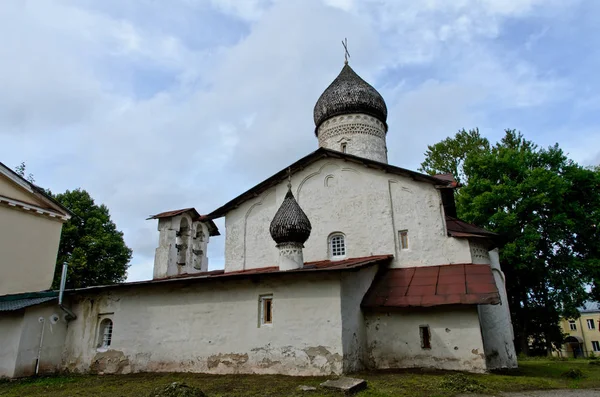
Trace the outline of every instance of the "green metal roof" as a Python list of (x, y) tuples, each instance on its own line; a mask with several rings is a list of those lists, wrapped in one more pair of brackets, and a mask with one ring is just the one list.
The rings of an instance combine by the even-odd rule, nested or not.
[(0, 312), (21, 310), (21, 309), (57, 299), (58, 295), (58, 291), (39, 291), (41, 292), (36, 292), (17, 294), (0, 296)]

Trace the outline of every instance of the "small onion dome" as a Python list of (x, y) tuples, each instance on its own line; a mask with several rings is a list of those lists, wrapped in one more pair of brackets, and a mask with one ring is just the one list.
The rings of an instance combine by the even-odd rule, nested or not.
[(284, 243), (303, 243), (309, 238), (311, 230), (311, 224), (308, 218), (295, 199), (289, 188), (283, 202), (274, 217), (270, 225), (270, 233), (272, 237), (277, 244)]
[(346, 63), (337, 77), (321, 95), (314, 108), (314, 121), (317, 129), (326, 120), (332, 117), (345, 114), (356, 113), (363, 113), (375, 117), (386, 125), (387, 115), (387, 108), (384, 100), (378, 91), (356, 74), (352, 68)]

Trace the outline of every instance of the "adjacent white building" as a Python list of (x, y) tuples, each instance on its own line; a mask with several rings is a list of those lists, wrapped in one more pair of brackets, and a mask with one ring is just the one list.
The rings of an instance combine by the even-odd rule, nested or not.
[[(274, 373), (296, 375), (328, 375), (367, 369), (422, 367), (480, 372), (492, 369), (517, 367), (511, 324), (505, 290), (505, 281), (495, 248), (494, 234), (456, 219), (453, 194), (456, 183), (449, 175), (430, 176), (387, 164), (387, 108), (381, 95), (345, 64), (340, 74), (319, 98), (314, 108), (315, 130), (319, 148), (205, 216), (190, 208), (157, 214), (159, 241), (156, 251), (153, 280), (68, 291), (67, 300), (77, 319), (60, 319), (64, 327), (60, 367), (79, 372), (125, 373), (144, 371), (185, 371), (215, 373)], [(220, 234), (212, 220), (225, 217), (225, 269), (208, 272), (207, 243)]]

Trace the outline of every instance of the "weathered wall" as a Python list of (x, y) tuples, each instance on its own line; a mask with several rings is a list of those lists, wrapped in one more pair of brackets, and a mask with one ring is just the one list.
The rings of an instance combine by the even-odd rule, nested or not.
[(387, 163), (386, 131), (383, 123), (374, 117), (364, 114), (349, 114), (330, 118), (319, 126), (317, 135), (318, 135), (319, 146), (333, 150), (342, 151), (342, 144), (344, 144), (346, 149), (346, 153), (361, 157), (370, 159), (384, 163)]
[(489, 262), (491, 265), (494, 277), (501, 299), (501, 304), (497, 305), (480, 305), (478, 308), (481, 325), (481, 330), (485, 348), (488, 369), (515, 368), (518, 366), (516, 353), (514, 346), (514, 338), (513, 329), (507, 295), (505, 285), (505, 277), (500, 267), (498, 252), (499, 250), (495, 249), (489, 252)]
[[(73, 308), (79, 318), (69, 324), (65, 355), (65, 365), (68, 370), (125, 373), (143, 371), (186, 371), (216, 373), (284, 373), (292, 375), (322, 375), (342, 372), (341, 318), (340, 311), (340, 274), (311, 273), (304, 275), (286, 275), (276, 278), (260, 278), (241, 280), (215, 281), (185, 285), (180, 283), (141, 288), (124, 288), (89, 296), (74, 304)], [(101, 353), (97, 349), (99, 318), (110, 317), (114, 323), (113, 340), (110, 350)], [(273, 294), (273, 325), (259, 327), (259, 295)]]
[(1, 340), (0, 345), (0, 378), (5, 377), (13, 377), (14, 373), (15, 364), (17, 360), (18, 350), (21, 334), (23, 315), (23, 311), (17, 312), (4, 312), (0, 318), (0, 336)]
[[(342, 232), (346, 235), (347, 257), (357, 257), (381, 254), (394, 254), (393, 267), (438, 265), (452, 263), (467, 263), (472, 260), (468, 240), (447, 237), (439, 192), (432, 185), (335, 159), (326, 159), (314, 163), (292, 176), (293, 192), (300, 205), (311, 221), (313, 228), (304, 250), (304, 261), (328, 260), (328, 236), (334, 232)], [(231, 271), (277, 265), (278, 252), (269, 233), (269, 225), (287, 190), (287, 181), (276, 186), (227, 213), (225, 223), (226, 228), (225, 271)], [(403, 250), (399, 248), (398, 231), (408, 229), (409, 235), (409, 249)]]
[(377, 265), (354, 272), (347, 272), (342, 274), (341, 293), (342, 333), (343, 355), (344, 372), (354, 372), (366, 368), (365, 359), (367, 340), (367, 336), (364, 316), (360, 306), (363, 298), (370, 286), (377, 272)]
[[(34, 306), (25, 309), (22, 325), (22, 331), (18, 349), (19, 349), (15, 367), (15, 377), (28, 376), (35, 374), (36, 360), (40, 344), (42, 328), (44, 332), (40, 357), (39, 374), (49, 373), (53, 373), (61, 368), (62, 360), (62, 353), (64, 346), (66, 334), (67, 324), (63, 313), (57, 305), (53, 302)], [(40, 318), (44, 318), (44, 324), (40, 323)]]
[(62, 226), (62, 222), (58, 220), (53, 220), (9, 207), (0, 206), (0, 252), (2, 256), (0, 263), (0, 295), (45, 290), (50, 288), (53, 279)]
[[(366, 314), (367, 346), (368, 362), (370, 367), (379, 369), (420, 367), (453, 370), (462, 370), (476, 372), (482, 372), (486, 370), (486, 363), (477, 310), (475, 306), (465, 307), (446, 307), (427, 309), (397, 311), (384, 313), (370, 313)], [(429, 325), (431, 333), (431, 349), (422, 349), (419, 329), (420, 325)]]

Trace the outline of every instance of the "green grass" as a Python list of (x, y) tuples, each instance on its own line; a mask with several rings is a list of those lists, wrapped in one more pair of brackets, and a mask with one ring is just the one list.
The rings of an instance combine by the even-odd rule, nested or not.
[[(66, 375), (25, 379), (13, 381), (0, 381), (0, 396), (5, 397), (45, 396), (68, 397), (82, 396), (105, 397), (114, 397), (147, 396), (155, 387), (165, 386), (172, 382), (184, 382), (191, 386), (200, 387), (209, 397), (274, 396), (339, 396), (338, 393), (323, 390), (319, 388), (316, 392), (303, 392), (296, 389), (299, 385), (317, 386), (330, 377), (296, 377), (273, 375), (215, 375), (180, 373), (163, 373), (157, 374), (143, 373), (126, 375)], [(388, 397), (395, 396), (450, 397), (465, 391), (492, 393), (503, 391), (516, 391), (563, 388), (600, 388), (600, 366), (589, 365), (587, 360), (572, 360), (565, 361), (546, 359), (521, 360), (519, 370), (509, 374), (464, 374), (448, 372), (414, 371), (372, 372), (359, 373), (353, 375), (367, 380), (369, 388), (356, 395), (360, 397)], [(561, 375), (572, 369), (582, 371), (584, 378), (573, 380)]]

